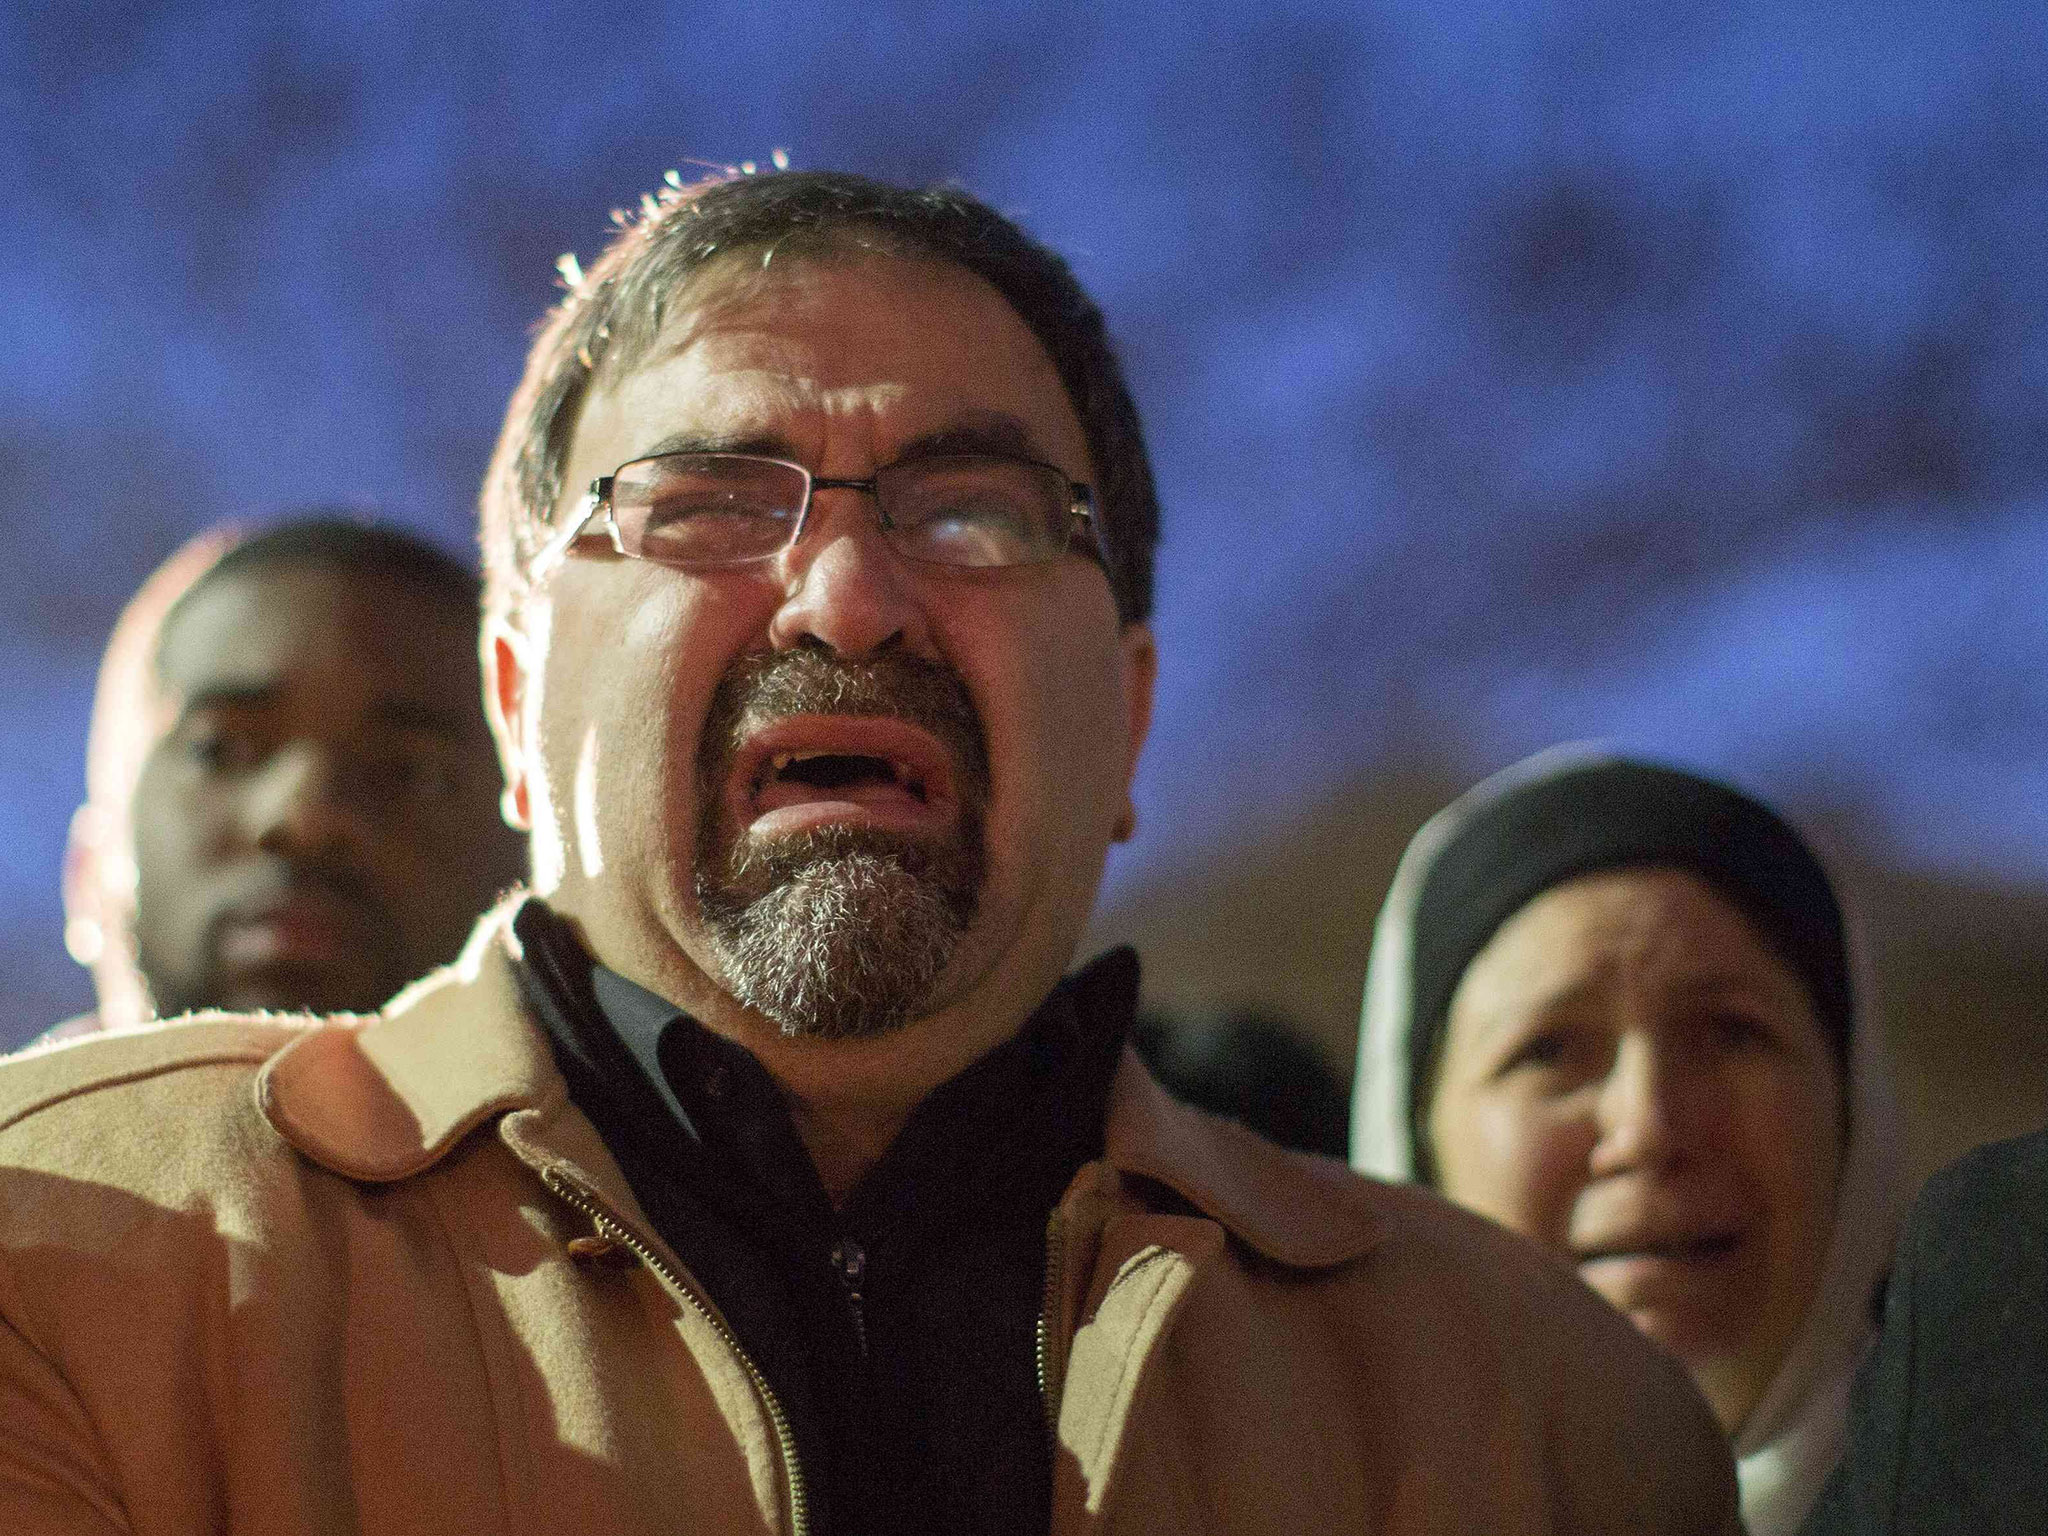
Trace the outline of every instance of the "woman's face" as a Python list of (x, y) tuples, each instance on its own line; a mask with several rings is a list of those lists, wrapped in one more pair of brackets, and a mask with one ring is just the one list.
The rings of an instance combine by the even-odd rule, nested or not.
[(1466, 970), (1453, 996), (1427, 1130), (1445, 1195), (1572, 1258), (1584, 1280), (1687, 1366), (1726, 1430), (1735, 1432), (1780, 1364), (1815, 1293), (1831, 1234), (1841, 1151), (1840, 1077), (1802, 981), (1768, 950), (1746, 919), (1696, 876), (1665, 868), (1593, 873), (1545, 891), (1505, 922)]

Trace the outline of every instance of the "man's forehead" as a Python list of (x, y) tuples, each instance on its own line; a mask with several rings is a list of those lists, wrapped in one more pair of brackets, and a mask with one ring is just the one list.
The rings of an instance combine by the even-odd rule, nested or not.
[(596, 457), (634, 456), (692, 446), (745, 445), (757, 435), (765, 448), (786, 423), (868, 418), (918, 437), (997, 424), (972, 445), (1040, 457), (1071, 458), (1078, 470), (1088, 466), (1086, 435), (1050, 356), (1002, 294), (977, 275), (950, 262), (861, 250), (848, 257), (801, 257), (761, 266), (758, 257), (721, 258), (671, 295), (658, 333), (646, 347), (621, 355), (586, 405), (577, 437), (605, 447)]
[[(717, 387), (698, 404), (699, 413), (716, 425), (735, 425), (751, 419), (813, 413), (829, 417), (845, 417), (884, 411), (901, 404), (910, 392), (908, 384), (881, 378), (861, 383), (829, 384), (805, 373), (767, 367), (738, 367), (716, 368)], [(705, 347), (707, 363), (714, 363), (718, 343), (711, 337)]]
[(951, 259), (919, 252), (862, 246), (847, 249), (742, 251), (723, 254), (695, 270), (661, 296), (659, 322), (647, 339), (640, 360), (685, 349), (709, 336), (744, 330), (758, 350), (772, 358), (778, 339), (789, 348), (871, 336), (873, 324), (915, 319), (918, 332), (931, 338), (949, 332), (972, 343), (991, 335), (1027, 341), (1032, 351), (1044, 356), (1042, 345), (1011, 301), (983, 276)]
[[(458, 615), (443, 597), (393, 572), (281, 560), (204, 578), (168, 616), (159, 638), (154, 675), (159, 690), (173, 699), (207, 689), (270, 682), (316, 667), (362, 678), (387, 691), (437, 694), (451, 688), (469, 690), (464, 663), (475, 659), (465, 615)], [(420, 666), (429, 657), (442, 664)]]
[(766, 303), (780, 310), (816, 297), (841, 279), (853, 278), (881, 289), (942, 285), (978, 289), (1008, 311), (1008, 301), (976, 272), (954, 260), (924, 252), (866, 245), (748, 247), (722, 252), (681, 277), (661, 295), (659, 330), (664, 331)]

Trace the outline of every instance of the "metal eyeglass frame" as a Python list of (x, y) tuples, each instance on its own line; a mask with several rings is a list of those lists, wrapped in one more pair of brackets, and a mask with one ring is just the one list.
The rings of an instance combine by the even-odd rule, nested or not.
[[(601, 527), (616, 555), (678, 569), (724, 570), (742, 568), (771, 558), (798, 543), (807, 527), (817, 489), (845, 489), (863, 492), (872, 500), (879, 525), (886, 533), (892, 526), (877, 489), (877, 475), (902, 463), (931, 462), (918, 459), (900, 460), (863, 479), (820, 477), (799, 463), (766, 455), (706, 452), (649, 455), (624, 462), (610, 474), (594, 478), (573, 514), (533, 557), (529, 579), (535, 583), (545, 579), (601, 516)], [(611, 503), (611, 490), (618, 475), (631, 465), (669, 457), (736, 459), (794, 469), (804, 477), (805, 491), (788, 539), (773, 548), (739, 560), (691, 564), (632, 554), (625, 549)], [(1084, 536), (1080, 541), (1084, 552), (1107, 571), (1107, 560), (1097, 520), (1092, 486), (1067, 478), (1070, 516)], [(1032, 459), (994, 454), (932, 455), (933, 460), (989, 460), (1033, 466), (1066, 476), (1060, 467)], [(1019, 569), (1019, 565), (972, 566), (902, 555), (918, 564), (943, 569)], [(1061, 553), (1076, 546), (1073, 529)]]

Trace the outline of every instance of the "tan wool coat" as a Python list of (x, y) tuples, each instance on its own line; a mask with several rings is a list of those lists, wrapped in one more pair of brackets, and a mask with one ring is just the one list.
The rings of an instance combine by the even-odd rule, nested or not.
[[(543, 1035), (521, 1012), (503, 913), (486, 921), (463, 960), (375, 1017), (325, 1020), (213, 1017), (70, 1042), (0, 1063), (0, 1530), (10, 1536), (459, 1533), (803, 1532), (806, 1476), (777, 1401), (695, 1282), (647, 1225), (612, 1158), (566, 1095)], [(1434, 1198), (1284, 1152), (1169, 1101), (1128, 1054), (1113, 1088), (1105, 1158), (1079, 1174), (1052, 1221), (1040, 1366), (1055, 1457), (1054, 1532), (1726, 1533), (1738, 1530), (1726, 1444), (1683, 1375), (1557, 1263)]]

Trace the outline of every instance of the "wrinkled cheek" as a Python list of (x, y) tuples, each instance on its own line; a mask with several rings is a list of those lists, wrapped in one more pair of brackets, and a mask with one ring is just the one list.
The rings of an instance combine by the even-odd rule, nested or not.
[(686, 900), (696, 803), (695, 747), (705, 687), (693, 686), (675, 604), (650, 601), (634, 607), (608, 635), (594, 635), (578, 649), (587, 664), (551, 675), (542, 730), (546, 812), (536, 812), (532, 851), (537, 886), (543, 874), (587, 884), (633, 882), (649, 869)]
[(991, 826), (992, 842), (1000, 833), (1023, 839), (1031, 832), (1084, 846), (1105, 840), (1121, 802), (1125, 727), (1114, 681), (1089, 668), (1052, 669), (1051, 681), (1031, 678), (1024, 683), (1031, 705), (1014, 730), (1004, 730), (999, 719), (984, 719), (990, 739), (994, 798), (998, 806), (1008, 805), (1006, 826)]
[[(1781, 1191), (1769, 1234), (1774, 1309), (1789, 1316), (1802, 1316), (1816, 1296), (1836, 1228), (1835, 1179), (1831, 1177), (1822, 1184), (1807, 1186), (1798, 1198)], [(1806, 1170), (1786, 1169), (1787, 1178), (1797, 1180)]]
[(1568, 1249), (1573, 1206), (1583, 1185), (1584, 1156), (1567, 1129), (1547, 1126), (1519, 1106), (1484, 1102), (1447, 1114), (1440, 1111), (1433, 1120), (1435, 1148), (1446, 1195), (1480, 1213), (1559, 1252)]
[(1795, 1080), (1779, 1086), (1778, 1092), (1759, 1107), (1747, 1110), (1743, 1136), (1753, 1151), (1751, 1166), (1765, 1169), (1776, 1203), (1798, 1211), (1798, 1221), (1825, 1246), (1823, 1233), (1832, 1229), (1843, 1159), (1837, 1131), (1839, 1113), (1830, 1084), (1820, 1085)]
[(694, 612), (701, 606), (688, 579), (680, 574), (656, 571), (652, 580), (642, 581), (635, 600), (626, 609), (613, 644), (620, 659), (635, 668), (648, 668), (651, 660), (672, 657)]

